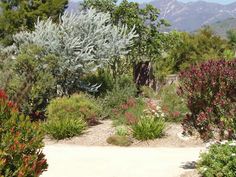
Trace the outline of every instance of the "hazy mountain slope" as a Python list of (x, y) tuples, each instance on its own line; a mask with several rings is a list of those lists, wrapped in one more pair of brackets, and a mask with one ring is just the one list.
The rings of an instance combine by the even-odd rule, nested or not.
[[(211, 3), (202, 1), (191, 2), (187, 3), (183, 3), (176, 0), (154, 0), (150, 2), (150, 3), (161, 10), (161, 17), (166, 19), (170, 21), (172, 25), (171, 29), (174, 29), (188, 31), (194, 31), (205, 25), (207, 25), (215, 23), (215, 22), (224, 20), (232, 17), (236, 18), (236, 2), (228, 5), (223, 5), (215, 3)], [(71, 2), (69, 8), (69, 10), (78, 8), (78, 3), (75, 3)]]
[(236, 18), (228, 18), (228, 19), (216, 22), (210, 25), (210, 27), (214, 30), (216, 34), (221, 36), (226, 37), (227, 35), (227, 31), (231, 29), (236, 29)]
[(229, 5), (223, 5), (215, 3), (210, 3), (202, 1), (193, 2), (187, 3), (182, 3), (176, 0), (155, 0), (151, 2), (150, 3), (161, 10), (161, 17), (164, 18), (168, 19), (172, 24), (172, 28), (180, 30), (193, 31), (201, 27), (201, 26), (210, 24), (232, 17), (236, 17), (236, 3), (233, 3)]

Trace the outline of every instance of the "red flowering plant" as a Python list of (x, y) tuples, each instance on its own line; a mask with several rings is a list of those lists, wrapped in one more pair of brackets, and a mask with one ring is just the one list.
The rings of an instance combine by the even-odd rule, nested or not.
[(136, 123), (141, 115), (143, 114), (143, 111), (145, 107), (145, 103), (140, 99), (136, 99), (132, 97), (128, 99), (127, 100), (127, 101), (121, 104), (115, 108), (114, 108), (112, 112), (113, 112), (113, 118), (115, 118), (115, 124), (126, 124), (131, 125)]
[(36, 123), (31, 123), (29, 118), (22, 115), (18, 112), (17, 107), (14, 103), (10, 102), (6, 94), (3, 90), (0, 90), (0, 176), (9, 177), (26, 177), (24, 176), (33, 177), (38, 176), (47, 169), (47, 163), (44, 155), (41, 150), (43, 146), (43, 134)]
[(194, 66), (189, 69), (180, 73), (180, 81), (179, 94), (187, 100), (187, 106), (190, 112), (188, 113), (183, 121), (183, 125), (185, 132), (192, 133), (195, 128), (198, 131), (203, 139), (207, 139), (215, 137), (217, 131), (221, 138), (232, 138), (232, 136), (235, 136), (236, 130), (236, 119), (235, 115), (236, 109), (236, 60), (231, 61), (219, 60), (217, 61), (208, 61), (201, 64), (197, 66)]

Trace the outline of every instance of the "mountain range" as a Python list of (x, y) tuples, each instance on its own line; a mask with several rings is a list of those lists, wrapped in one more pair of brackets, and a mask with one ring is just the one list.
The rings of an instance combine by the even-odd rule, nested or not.
[[(160, 9), (161, 15), (160, 13), (160, 18), (162, 18), (166, 19), (170, 22), (171, 26), (170, 29), (174, 29), (183, 31), (187, 31), (191, 32), (195, 31), (203, 26), (217, 23), (217, 22), (232, 18), (236, 18), (236, 2), (226, 5), (219, 4), (202, 1), (199, 1), (184, 3), (177, 0), (154, 0), (150, 2), (149, 3)], [(80, 3), (70, 2), (68, 11), (69, 10), (74, 10), (78, 8)], [(142, 7), (145, 4), (141, 4)]]
[(227, 31), (231, 29), (236, 29), (236, 18), (230, 18), (220, 21), (218, 21), (210, 25), (211, 29), (213, 29), (213, 30), (215, 33), (216, 34), (225, 38), (227, 37)]

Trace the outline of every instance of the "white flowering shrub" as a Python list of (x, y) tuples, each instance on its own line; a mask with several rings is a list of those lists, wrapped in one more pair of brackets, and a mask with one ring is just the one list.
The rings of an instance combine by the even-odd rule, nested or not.
[(158, 102), (155, 101), (150, 99), (151, 100), (147, 100), (146, 104), (147, 108), (143, 110), (143, 113), (133, 125), (131, 125), (132, 132), (134, 137), (139, 140), (146, 140), (160, 138), (164, 135), (165, 123), (165, 115), (162, 111), (160, 106), (158, 106)]
[(203, 177), (235, 177), (236, 175), (236, 141), (223, 141), (221, 142), (217, 142), (213, 144), (212, 144), (208, 147), (208, 151), (200, 155), (200, 160), (197, 165), (197, 167), (200, 173)]
[(45, 48), (46, 52), (54, 54), (58, 57), (59, 67), (57, 72), (56, 72), (59, 84), (62, 88), (63, 92), (67, 92), (71, 88), (75, 88), (80, 82), (80, 78), (83, 74), (94, 71), (99, 67), (109, 64), (109, 62), (112, 58), (127, 54), (129, 51), (127, 48), (132, 45), (132, 40), (136, 35), (134, 29), (129, 32), (127, 26), (122, 26), (118, 27), (112, 25), (109, 13), (99, 13), (92, 9), (91, 9), (77, 13), (66, 13), (60, 18), (60, 22), (57, 24), (52, 22), (50, 18), (45, 21), (38, 21), (35, 25), (35, 30), (31, 32), (24, 31), (19, 33), (14, 36), (15, 45), (19, 47), (25, 44), (35, 44)]
[(156, 117), (159, 118), (163, 119), (164, 120), (166, 116), (164, 112), (162, 110), (158, 103), (157, 103), (154, 101), (150, 99), (147, 101), (147, 105), (148, 109), (146, 109), (143, 111), (147, 114), (151, 114)]

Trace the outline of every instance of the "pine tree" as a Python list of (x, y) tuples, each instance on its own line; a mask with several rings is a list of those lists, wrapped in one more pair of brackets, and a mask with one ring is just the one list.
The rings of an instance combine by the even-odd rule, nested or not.
[(59, 14), (62, 14), (66, 8), (68, 3), (68, 0), (10, 0), (12, 1), (6, 0), (1, 0), (0, 3), (1, 10), (0, 21), (0, 36), (2, 44), (6, 46), (7, 45), (11, 45), (13, 42), (12, 35), (22, 30), (32, 30), (34, 29), (34, 25), (39, 17), (41, 19), (46, 19), (50, 16), (54, 21), (58, 21)]

